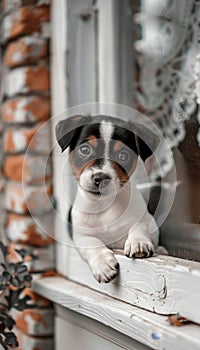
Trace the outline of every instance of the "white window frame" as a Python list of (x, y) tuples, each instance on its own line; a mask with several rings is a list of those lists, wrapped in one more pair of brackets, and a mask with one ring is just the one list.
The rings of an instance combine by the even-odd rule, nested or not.
[[(195, 349), (200, 349), (197, 341), (198, 339), (199, 326), (192, 326), (188, 332), (173, 329), (165, 325), (162, 316), (157, 316), (156, 323), (154, 323), (154, 315), (142, 309), (149, 310), (159, 314), (168, 315), (177, 313), (200, 325), (200, 263), (166, 256), (157, 256), (149, 259), (139, 260), (130, 260), (118, 253), (117, 257), (120, 263), (120, 278), (108, 284), (99, 285), (91, 275), (88, 267), (80, 258), (74, 249), (57, 243), (57, 269), (59, 273), (75, 282), (86, 286), (96, 291), (88, 290), (88, 301), (87, 297), (87, 288), (79, 286), (61, 277), (40, 279), (34, 283), (34, 289), (62, 307), (75, 311), (109, 326), (118, 331), (154, 348), (159, 348), (148, 339), (144, 339), (144, 331), (138, 336), (138, 328), (143, 327), (157, 327), (160, 321), (161, 330), (166, 337), (163, 343), (167, 349), (171, 349), (166, 339), (168, 334), (169, 343), (173, 345), (174, 337), (181, 339), (182, 346), (175, 349), (187, 349), (189, 344)], [(116, 16), (114, 16), (116, 5), (119, 6), (119, 0), (101, 0), (96, 3), (97, 9), (92, 9), (93, 0), (61, 0), (53, 2), (52, 45), (52, 115), (63, 112), (75, 102), (71, 95), (80, 82), (77, 103), (91, 102), (96, 100), (110, 102), (116, 102), (127, 105), (132, 104), (129, 92), (132, 87), (132, 78), (129, 72), (131, 61), (124, 53), (120, 62), (114, 59), (118, 50), (118, 43), (116, 39)], [(71, 21), (71, 26), (77, 26), (76, 21), (80, 21), (80, 8), (86, 22), (89, 17), (88, 27), (82, 31), (86, 30), (87, 35), (82, 43), (82, 50), (91, 50), (90, 60), (87, 64), (82, 76), (81, 70), (76, 70), (77, 61), (73, 67), (73, 60), (70, 61), (69, 51), (73, 50), (70, 40), (70, 35), (67, 31), (67, 20)], [(62, 166), (62, 158), (54, 156), (54, 193), (56, 198), (58, 210), (66, 212), (67, 208), (62, 208), (62, 188), (58, 182), (59, 173)], [(65, 224), (57, 218), (55, 225), (55, 237), (57, 241), (67, 236)], [(97, 47), (89, 27), (94, 25), (94, 16), (98, 9), (99, 15), (98, 19), (99, 37), (99, 42)], [(87, 75), (91, 80), (90, 91), (85, 91), (84, 80)], [(103, 302), (112, 305), (107, 308), (108, 317), (103, 317)], [(123, 69), (125, 79), (120, 85), (118, 71)], [(55, 124), (54, 118), (52, 118), (52, 125), (53, 143), (56, 142), (54, 134)], [(92, 302), (95, 306), (95, 298), (99, 304), (100, 316), (98, 316), (98, 305), (92, 312)], [(131, 312), (135, 313), (135, 321), (130, 322)], [(96, 62), (97, 56), (102, 64), (97, 68)], [(72, 77), (67, 76), (68, 66), (69, 64)], [(135, 330), (128, 328), (137, 323)], [(98, 76), (98, 82), (96, 76), (96, 68), (99, 69)], [(120, 324), (115, 320), (123, 318)], [(124, 51), (128, 50), (124, 42)], [(78, 51), (74, 51), (74, 56), (78, 55)], [(66, 185), (70, 192), (70, 183)], [(98, 291), (104, 294), (102, 298)], [(123, 306), (126, 311), (123, 315)], [(80, 95), (83, 89), (84, 95)], [(123, 1), (123, 6), (127, 3)]]

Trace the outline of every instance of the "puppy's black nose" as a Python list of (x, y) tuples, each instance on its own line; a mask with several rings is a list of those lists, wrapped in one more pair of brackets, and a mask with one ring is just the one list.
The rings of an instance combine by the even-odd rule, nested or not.
[(110, 176), (102, 172), (99, 172), (93, 175), (93, 181), (96, 186), (99, 186), (101, 183), (107, 186), (107, 185), (110, 181), (111, 180)]

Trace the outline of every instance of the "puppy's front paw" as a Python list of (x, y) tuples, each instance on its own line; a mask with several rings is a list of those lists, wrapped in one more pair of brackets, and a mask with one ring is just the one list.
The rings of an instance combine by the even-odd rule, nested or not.
[(128, 237), (125, 243), (124, 252), (124, 254), (128, 257), (143, 258), (152, 256), (154, 253), (154, 247), (150, 240), (144, 238), (139, 240), (132, 237)]
[(119, 271), (119, 264), (114, 255), (111, 251), (107, 251), (103, 253), (102, 253), (93, 260), (91, 268), (94, 276), (99, 283), (103, 282), (106, 283), (110, 282), (113, 279), (118, 275)]

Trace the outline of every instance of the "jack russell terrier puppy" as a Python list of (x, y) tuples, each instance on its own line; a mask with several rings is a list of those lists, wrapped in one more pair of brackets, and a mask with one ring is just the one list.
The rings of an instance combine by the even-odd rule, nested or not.
[(62, 151), (69, 147), (69, 159), (73, 173), (77, 179), (78, 187), (75, 201), (69, 212), (68, 224), (71, 235), (73, 230), (73, 240), (81, 256), (88, 264), (94, 276), (98, 282), (109, 282), (119, 273), (119, 265), (112, 249), (123, 249), (126, 256), (132, 258), (140, 258), (152, 256), (158, 244), (159, 231), (154, 219), (149, 213), (145, 202), (142, 196), (135, 186), (131, 183), (130, 179), (136, 167), (139, 155), (144, 162), (153, 155), (158, 143), (158, 138), (145, 127), (139, 133), (135, 126), (116, 118), (104, 115), (92, 116), (77, 115), (59, 122), (56, 128), (56, 136)]

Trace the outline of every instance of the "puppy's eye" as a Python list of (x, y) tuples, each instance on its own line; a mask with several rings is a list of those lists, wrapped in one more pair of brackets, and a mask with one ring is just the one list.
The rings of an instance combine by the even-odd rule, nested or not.
[(124, 162), (128, 161), (130, 158), (129, 152), (125, 150), (121, 150), (123, 151), (119, 152), (118, 157), (119, 161)]
[(78, 151), (80, 154), (80, 155), (84, 156), (88, 156), (90, 155), (92, 151), (91, 147), (87, 144), (84, 144), (80, 146), (78, 150)]

